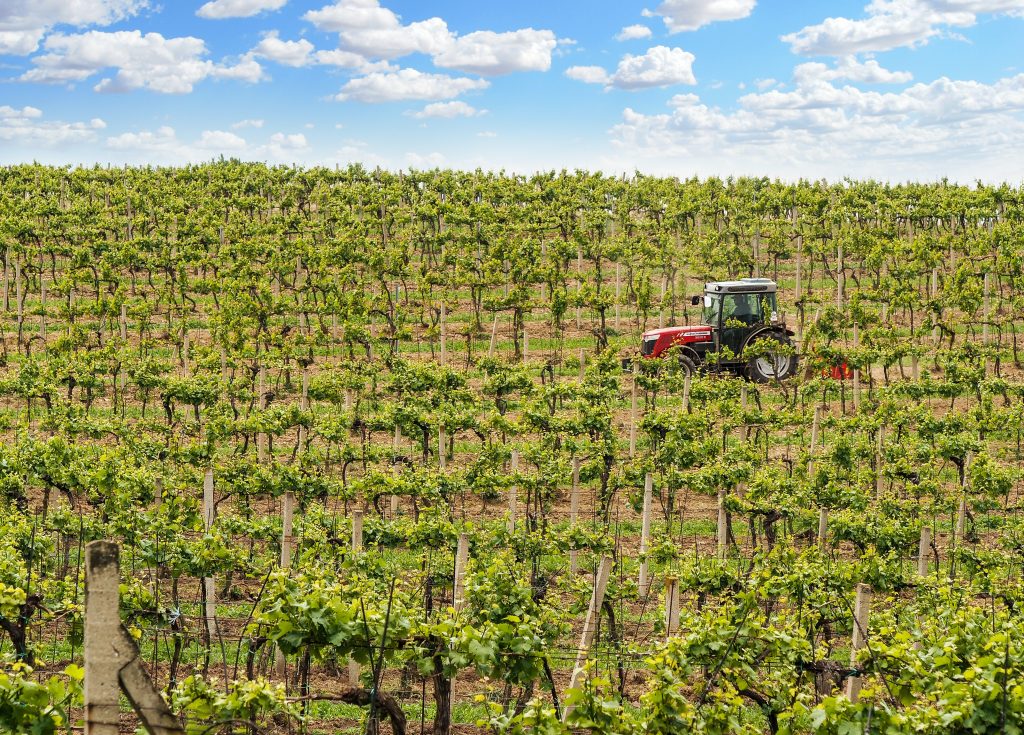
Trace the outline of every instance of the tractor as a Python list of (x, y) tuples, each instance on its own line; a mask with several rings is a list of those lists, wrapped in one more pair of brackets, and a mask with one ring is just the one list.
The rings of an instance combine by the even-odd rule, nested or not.
[[(738, 280), (706, 283), (703, 296), (694, 296), (690, 304), (703, 307), (701, 323), (696, 325), (668, 327), (646, 331), (642, 336), (641, 357), (656, 358), (676, 355), (682, 369), (689, 374), (707, 370), (726, 371), (745, 376), (751, 381), (761, 383), (792, 376), (796, 372), (798, 359), (793, 348), (793, 334), (779, 317), (777, 303), (777, 284), (770, 279), (744, 278)], [(743, 357), (747, 348), (760, 340), (771, 340), (787, 348), (776, 353), (759, 349), (755, 355)]]

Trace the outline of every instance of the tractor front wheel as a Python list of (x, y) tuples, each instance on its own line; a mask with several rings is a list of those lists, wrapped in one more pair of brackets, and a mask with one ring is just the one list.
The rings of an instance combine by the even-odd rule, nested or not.
[(680, 370), (684, 376), (693, 378), (697, 374), (698, 370), (697, 366), (693, 359), (684, 354), (680, 354), (678, 359), (679, 359)]
[[(778, 354), (770, 353), (763, 356), (751, 358), (748, 363), (746, 371), (748, 379), (757, 383), (766, 383), (772, 380), (780, 380), (790, 377), (796, 373), (798, 360), (796, 354)], [(765, 339), (774, 340), (787, 347), (791, 346), (789, 339), (781, 334), (773, 333), (765, 335)]]

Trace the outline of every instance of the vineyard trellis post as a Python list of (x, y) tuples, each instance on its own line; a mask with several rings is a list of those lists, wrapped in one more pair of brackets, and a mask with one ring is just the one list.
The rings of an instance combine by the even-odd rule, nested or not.
[(651, 526), (651, 510), (653, 490), (653, 477), (651, 472), (645, 474), (642, 513), (642, 525), (639, 552), (641, 558), (638, 581), (639, 595), (646, 597), (648, 593), (650, 581), (648, 577), (649, 569), (649, 564), (646, 556), (649, 549)]
[[(577, 521), (580, 501), (580, 469), (581, 465), (579, 457), (574, 456), (572, 460), (572, 485), (570, 495), (570, 530), (574, 529)], [(575, 574), (577, 569), (578, 555), (578, 551), (574, 548), (569, 551), (569, 570), (571, 575)]]
[(672, 637), (678, 631), (680, 619), (680, 603), (679, 582), (677, 577), (670, 576), (665, 579), (665, 615), (666, 637)]
[[(613, 565), (613, 560), (611, 556), (603, 556), (600, 562), (595, 577), (593, 591), (581, 635), (576, 661), (574, 666), (569, 688), (574, 689), (578, 688), (581, 679), (584, 674), (584, 665), (589, 655), (590, 648), (595, 638), (599, 622), (600, 614)], [(563, 721), (567, 719), (573, 708), (567, 706), (563, 713)]]
[(85, 548), (84, 681), (85, 735), (119, 735), (119, 689), (124, 692), (141, 722), (151, 735), (185, 735), (185, 731), (156, 688), (143, 665), (136, 643), (120, 621), (119, 602), (119, 547), (115, 542), (98, 540), (87, 544)]
[[(870, 586), (863, 583), (858, 583), (856, 590), (850, 660), (851, 669), (856, 668), (858, 653), (866, 644), (872, 594)], [(846, 694), (848, 699), (854, 702), (858, 699), (862, 684), (861, 676), (852, 673), (847, 680)]]

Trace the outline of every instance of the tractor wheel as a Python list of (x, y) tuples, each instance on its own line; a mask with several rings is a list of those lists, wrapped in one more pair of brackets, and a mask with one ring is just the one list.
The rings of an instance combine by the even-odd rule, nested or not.
[[(775, 380), (780, 380), (790, 377), (796, 373), (798, 360), (797, 355), (768, 355), (763, 357), (751, 358), (747, 365), (746, 372), (747, 376), (752, 382), (765, 383)], [(791, 346), (791, 342), (785, 335), (778, 333), (765, 334), (765, 339), (771, 339), (787, 346)]]
[(697, 374), (698, 370), (697, 366), (693, 359), (684, 354), (680, 354), (678, 358), (681, 372), (685, 376), (693, 378)]

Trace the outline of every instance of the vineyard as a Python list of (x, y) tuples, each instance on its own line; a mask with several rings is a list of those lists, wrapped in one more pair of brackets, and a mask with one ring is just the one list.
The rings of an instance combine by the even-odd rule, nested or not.
[[(0, 168), (0, 246), (3, 250), (0, 374), (0, 730), (20, 733), (135, 732), (150, 706), (125, 697), (108, 722), (90, 705), (90, 678), (119, 665), (98, 637), (121, 629), (87, 605), (87, 560), (98, 539), (114, 541), (119, 575), (108, 588), (143, 670), (173, 714), (167, 733), (570, 733), (1024, 733), (1024, 518), (1019, 514), (1024, 407), (1024, 191), (1010, 187), (611, 177), (579, 171), (533, 175), (276, 167), (223, 161), (184, 168), (59, 168), (31, 165)], [(709, 364), (693, 375), (673, 356), (645, 360), (638, 353), (644, 330), (702, 320), (690, 298), (709, 280), (771, 277), (801, 360), (796, 377), (754, 384)]]

